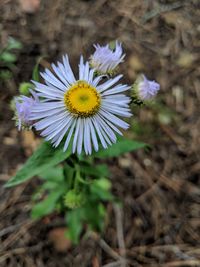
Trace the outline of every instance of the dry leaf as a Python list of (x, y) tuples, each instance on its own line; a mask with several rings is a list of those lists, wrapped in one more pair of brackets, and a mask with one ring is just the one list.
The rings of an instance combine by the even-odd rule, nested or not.
[(92, 267), (100, 267), (99, 262), (97, 256), (95, 256), (92, 260)]
[(16, 144), (16, 140), (14, 138), (8, 137), (4, 137), (3, 142), (3, 144), (7, 145), (11, 145), (11, 146)]
[(35, 13), (37, 10), (38, 12), (38, 10), (40, 6), (40, 0), (19, 0), (22, 11), (26, 13)]
[(129, 57), (128, 64), (128, 74), (130, 78), (131, 79), (135, 79), (137, 76), (139, 71), (140, 73), (144, 68), (144, 66), (142, 62), (138, 56), (134, 55), (133, 55)]
[(22, 138), (22, 142), (23, 146), (25, 149), (26, 155), (28, 156), (32, 154), (33, 152), (38, 146), (40, 142), (40, 140), (33, 135), (35, 134), (31, 131), (23, 131), (22, 133), (21, 131)]
[(144, 66), (141, 60), (138, 56), (134, 55), (132, 55), (129, 59), (129, 67), (135, 71), (137, 72), (143, 70), (144, 68)]
[(187, 51), (182, 51), (180, 54), (180, 55), (177, 61), (177, 65), (181, 67), (187, 68), (191, 67), (195, 59), (194, 55)]
[(65, 252), (71, 248), (71, 244), (72, 245), (70, 240), (66, 238), (65, 234), (66, 230), (66, 228), (64, 227), (60, 228), (57, 228), (50, 231), (48, 236), (49, 240), (53, 243), (54, 248), (59, 252)]

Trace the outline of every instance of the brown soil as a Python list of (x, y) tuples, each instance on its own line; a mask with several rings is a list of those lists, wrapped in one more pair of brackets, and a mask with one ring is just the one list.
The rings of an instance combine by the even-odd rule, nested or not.
[[(1, 185), (0, 194), (0, 267), (36, 267), (90, 266), (94, 267), (103, 266), (126, 266), (120, 260), (120, 255), (127, 259), (127, 266), (155, 266), (169, 267), (200, 266), (200, 182), (199, 175), (200, 171), (199, 154), (200, 150), (199, 87), (199, 70), (200, 2), (196, 0), (176, 1), (171, 0), (165, 1), (119, 0), (111, 1), (101, 0), (93, 1), (43, 0), (37, 8), (37, 1), (32, 0), (36, 5), (31, 14), (25, 12), (25, 7), (19, 4), (25, 1), (0, 0), (0, 38), (1, 46), (5, 45), (8, 36), (12, 36), (23, 43), (23, 48), (18, 54), (18, 61), (12, 71), (14, 77), (0, 84), (0, 181)], [(101, 239), (94, 235), (83, 238), (78, 246), (69, 248), (64, 253), (55, 248), (49, 233), (58, 228), (60, 232), (65, 222), (61, 217), (54, 215), (39, 222), (32, 222), (29, 218), (31, 203), (31, 194), (35, 189), (39, 180), (35, 179), (14, 189), (4, 189), (3, 185), (32, 152), (39, 140), (30, 133), (18, 133), (12, 120), (13, 115), (9, 106), (10, 101), (14, 95), (18, 94), (18, 85), (24, 81), (29, 81), (34, 64), (39, 56), (46, 56), (42, 64), (47, 67), (49, 62), (60, 59), (62, 53), (68, 53), (75, 69), (80, 53), (89, 56), (92, 52), (92, 43), (103, 44), (116, 39), (122, 41), (126, 52), (126, 62), (122, 67), (126, 82), (133, 82), (139, 72), (145, 73), (149, 78), (156, 79), (162, 85), (157, 101), (158, 105), (151, 108), (133, 109), (134, 116), (129, 134), (131, 138), (139, 139), (152, 145), (151, 151), (139, 151), (108, 162), (112, 171), (113, 192), (123, 203), (122, 210), (108, 205), (109, 220)]]

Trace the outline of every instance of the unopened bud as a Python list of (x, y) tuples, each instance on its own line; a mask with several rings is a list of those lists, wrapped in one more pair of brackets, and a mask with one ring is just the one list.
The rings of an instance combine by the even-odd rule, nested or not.
[(83, 205), (85, 202), (86, 201), (85, 196), (83, 193), (79, 192), (78, 193), (74, 190), (69, 190), (71, 191), (68, 191), (64, 198), (64, 202), (65, 206), (71, 209), (74, 209), (79, 207)]

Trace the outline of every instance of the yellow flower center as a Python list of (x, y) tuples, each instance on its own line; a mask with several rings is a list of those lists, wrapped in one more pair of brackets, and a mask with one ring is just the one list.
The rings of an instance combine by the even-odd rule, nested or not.
[(84, 81), (79, 81), (76, 83), (68, 89), (64, 95), (64, 102), (68, 110), (75, 115), (77, 115), (83, 117), (88, 117), (94, 115), (99, 109), (101, 101), (100, 96), (96, 89)]

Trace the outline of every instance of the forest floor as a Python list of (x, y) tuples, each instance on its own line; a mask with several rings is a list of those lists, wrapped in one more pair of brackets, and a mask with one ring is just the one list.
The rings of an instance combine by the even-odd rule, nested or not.
[[(0, 45), (5, 48), (8, 37), (12, 36), (23, 44), (23, 49), (16, 51), (18, 59), (12, 70), (12, 78), (0, 82), (0, 185), (0, 266), (5, 267), (90, 267), (113, 267), (117, 266), (154, 267), (200, 266), (200, 164), (199, 160), (200, 150), (200, 119), (199, 115), (200, 97), (200, 4), (198, 0), (182, 1), (102, 0), (76, 0), (72, 1), (66, 0), (21, 1), (0, 0)], [(96, 43), (104, 44), (117, 39), (122, 42), (126, 55), (126, 61), (121, 68), (126, 74), (124, 78), (126, 82), (133, 83), (139, 73), (145, 73), (148, 78), (154, 79), (160, 83), (161, 88), (154, 107), (133, 108), (134, 116), (131, 120), (131, 127), (128, 134), (130, 138), (143, 141), (151, 145), (151, 151), (141, 150), (107, 162), (112, 173), (113, 192), (123, 203), (122, 210), (112, 206), (107, 206), (109, 217), (106, 228), (101, 238), (95, 235), (82, 239), (78, 246), (70, 246), (62, 237), (64, 222), (60, 216), (47, 217), (37, 222), (30, 220), (31, 194), (39, 183), (37, 178), (15, 188), (6, 189), (2, 186), (11, 177), (38, 145), (40, 139), (31, 132), (18, 132), (12, 119), (13, 114), (10, 108), (10, 100), (18, 93), (19, 83), (31, 80), (32, 69), (40, 56), (45, 56), (40, 70), (50, 62), (59, 60), (64, 52), (69, 54), (73, 68), (77, 69), (77, 62), (80, 54), (88, 56), (94, 51), (92, 45)], [(121, 243), (117, 238), (122, 234)], [(126, 264), (120, 260), (126, 258)], [(57, 245), (58, 239), (61, 247)]]

